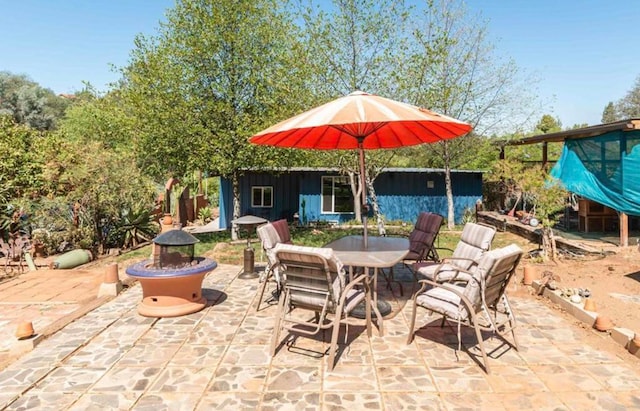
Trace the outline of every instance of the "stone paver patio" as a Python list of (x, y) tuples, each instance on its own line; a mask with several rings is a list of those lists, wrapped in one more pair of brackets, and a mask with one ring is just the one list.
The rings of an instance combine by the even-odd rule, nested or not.
[[(367, 338), (364, 326), (357, 323), (349, 327), (346, 346), (341, 336), (341, 353), (334, 371), (328, 373), (325, 352), (330, 332), (322, 339), (299, 338), (282, 347), (272, 359), (268, 350), (276, 306), (255, 311), (258, 280), (237, 279), (241, 267), (221, 265), (205, 278), (203, 289), (210, 304), (200, 312), (182, 317), (154, 319), (140, 316), (135, 308), (143, 293), (137, 284), (48, 337), (29, 352), (0, 371), (0, 409), (77, 410), (133, 409), (138, 410), (337, 410), (341, 409), (418, 410), (524, 410), (623, 410), (640, 409), (640, 369), (638, 360), (622, 349), (600, 350), (585, 342), (584, 335), (596, 331), (586, 330), (533, 297), (511, 297), (519, 324), (517, 332), (521, 348), (519, 352), (495, 338), (488, 341), (492, 374), (488, 376), (473, 358), (479, 358), (473, 331), (463, 330), (463, 350), (457, 351), (456, 328), (441, 328), (437, 317), (426, 318), (413, 343), (406, 346), (410, 305), (406, 303), (412, 285), (405, 283), (405, 297), (395, 298), (379, 281), (379, 294), (392, 301), (396, 314), (385, 320), (385, 337)], [(397, 269), (396, 277), (408, 279), (410, 275)]]

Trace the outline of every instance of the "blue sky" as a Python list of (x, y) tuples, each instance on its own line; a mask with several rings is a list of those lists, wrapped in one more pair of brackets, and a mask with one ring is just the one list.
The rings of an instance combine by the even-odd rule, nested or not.
[[(565, 127), (578, 123), (599, 124), (604, 106), (609, 102), (619, 100), (631, 89), (640, 73), (640, 31), (636, 28), (640, 15), (640, 2), (616, 0), (553, 0), (467, 0), (469, 13), (487, 20), (491, 40), (501, 56), (513, 58), (520, 69), (541, 80), (536, 85), (538, 96), (544, 104), (543, 112), (559, 117)], [(136, 33), (154, 34), (167, 9), (175, 3), (170, 0), (0, 0), (0, 70), (25, 75), (57, 93), (69, 93), (83, 89), (83, 81), (88, 81), (100, 90), (105, 91), (108, 83), (120, 77), (110, 66), (126, 66)]]

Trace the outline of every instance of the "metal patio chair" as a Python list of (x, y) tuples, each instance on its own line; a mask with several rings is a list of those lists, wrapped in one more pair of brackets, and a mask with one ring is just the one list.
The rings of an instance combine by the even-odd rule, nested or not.
[[(439, 272), (435, 271), (435, 280), (424, 279), (420, 280), (421, 288), (413, 295), (413, 304), (407, 345), (413, 341), (415, 332), (414, 330), (418, 307), (423, 308), (430, 312), (442, 315), (442, 327), (447, 320), (457, 324), (458, 351), (461, 346), (461, 325), (469, 326), (474, 328), (484, 365), (486, 373), (490, 372), (482, 331), (489, 331), (499, 336), (506, 342), (517, 350), (519, 349), (515, 333), (516, 320), (505, 292), (508, 284), (515, 273), (523, 252), (517, 245), (513, 244), (508, 246), (490, 251), (483, 255), (478, 262), (477, 269), (472, 273), (468, 271), (465, 273), (471, 277), (467, 282), (457, 284), (454, 277), (447, 282), (438, 282), (438, 276)], [(503, 335), (509, 332), (513, 335), (513, 344), (506, 340)]]
[(287, 219), (282, 219), (277, 221), (266, 223), (256, 228), (257, 235), (260, 240), (263, 251), (267, 258), (267, 264), (260, 278), (261, 285), (259, 289), (259, 296), (257, 304), (256, 311), (260, 310), (264, 295), (269, 282), (274, 282), (276, 286), (276, 296), (280, 291), (279, 282), (279, 275), (277, 271), (274, 267), (275, 264), (274, 249), (277, 244), (292, 244)]
[[(329, 371), (333, 370), (337, 348), (337, 342), (341, 324), (348, 324), (347, 320), (351, 311), (364, 301), (366, 305), (366, 326), (368, 335), (371, 336), (371, 296), (366, 274), (359, 275), (349, 282), (343, 266), (332, 249), (279, 244), (275, 248), (275, 265), (280, 272), (281, 291), (271, 344), (271, 355), (274, 356), (280, 344), (280, 334), (282, 330), (310, 336), (315, 335), (332, 327), (332, 333), (329, 351)], [(306, 310), (315, 313), (313, 320), (298, 314), (298, 310)]]
[(496, 233), (495, 227), (479, 223), (467, 223), (464, 227), (459, 241), (451, 256), (436, 262), (432, 262), (424, 261), (415, 263), (413, 267), (414, 274), (417, 279), (424, 278), (434, 281), (434, 274), (437, 270), (439, 274), (438, 278), (440, 282), (447, 281), (454, 277), (459, 281), (466, 281), (471, 277), (467, 272), (473, 273), (475, 271), (479, 258), (489, 250)]

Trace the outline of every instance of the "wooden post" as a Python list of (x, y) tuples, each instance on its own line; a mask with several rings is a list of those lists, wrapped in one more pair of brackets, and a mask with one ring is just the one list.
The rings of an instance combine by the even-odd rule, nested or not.
[(620, 212), (619, 217), (620, 242), (620, 246), (623, 247), (628, 247), (629, 243), (628, 234), (628, 216), (626, 213)]

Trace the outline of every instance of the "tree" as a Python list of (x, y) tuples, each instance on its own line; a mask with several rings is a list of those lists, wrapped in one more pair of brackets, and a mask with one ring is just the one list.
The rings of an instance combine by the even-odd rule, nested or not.
[(445, 170), (445, 176), (448, 205), (448, 227), (453, 228), (454, 222), (453, 192), (451, 184), (451, 170), (471, 161), (472, 157), (477, 155), (477, 139), (493, 133), (521, 128), (528, 123), (532, 115), (537, 109), (534, 105), (537, 100), (528, 95), (535, 80), (523, 75), (512, 60), (505, 60), (496, 54), (493, 45), (488, 41), (487, 24), (468, 15), (461, 2), (454, 0), (429, 1), (423, 13), (414, 22), (412, 42), (396, 73), (400, 90), (414, 103), (470, 123), (474, 128), (474, 132), (468, 136), (420, 147), (423, 152), (419, 159), (430, 166), (441, 165)]
[[(343, 96), (357, 90), (393, 97), (393, 71), (398, 59), (398, 53), (403, 47), (404, 26), (409, 13), (401, 2), (364, 0), (334, 0), (329, 10), (314, 8), (313, 1), (297, 1), (298, 13), (304, 21), (303, 30), (306, 50), (305, 62), (309, 68), (309, 83), (313, 85), (316, 99), (325, 100)], [(350, 178), (354, 202), (354, 212), (356, 220), (361, 221), (361, 196), (362, 190), (358, 159), (358, 154), (355, 150), (330, 153), (332, 164), (338, 164), (342, 172)], [(381, 170), (388, 165), (394, 154), (368, 151), (366, 163), (367, 167), (365, 178), (368, 183), (368, 192), (379, 227), (382, 223), (382, 215), (377, 204), (373, 182)]]
[[(114, 94), (102, 98), (98, 98), (70, 106), (66, 118), (61, 121), (58, 130), (39, 140), (37, 148), (42, 166), (43, 195), (61, 200), (53, 208), (61, 210), (60, 214), (68, 216), (63, 207), (74, 210), (74, 219), (67, 218), (62, 220), (65, 228), (86, 247), (93, 247), (101, 254), (108, 245), (109, 233), (125, 223), (130, 225), (133, 215), (152, 208), (155, 198), (155, 188), (153, 183), (137, 165), (135, 155), (129, 145), (133, 135), (133, 119), (125, 113)], [(41, 219), (48, 218), (43, 211)]]
[(621, 99), (616, 103), (616, 116), (618, 120), (632, 118), (636, 118), (640, 117), (640, 76), (638, 76), (634, 85), (632, 89)]
[(542, 227), (541, 237), (542, 241), (542, 258), (549, 258), (555, 261), (557, 254), (556, 245), (553, 231), (553, 227), (561, 215), (559, 212), (564, 209), (567, 193), (558, 181), (553, 179), (541, 165), (532, 165), (516, 160), (503, 160), (495, 163), (490, 173), (486, 174), (486, 182), (491, 183), (498, 183), (506, 187), (508, 193), (516, 202), (510, 206), (515, 210), (521, 200), (527, 204), (522, 210), (530, 217), (535, 217), (540, 223)]
[(562, 130), (562, 125), (559, 119), (554, 117), (549, 114), (544, 114), (536, 125), (534, 132), (536, 134), (546, 134), (556, 132)]
[(247, 169), (287, 165), (288, 159), (301, 153), (251, 145), (247, 140), (251, 135), (296, 110), (305, 94), (305, 75), (296, 40), (299, 36), (289, 16), (276, 0), (236, 1), (180, 0), (167, 14), (167, 22), (161, 24), (158, 36), (150, 38), (138, 37), (131, 55), (131, 64), (125, 68), (123, 97), (138, 119), (135, 147), (142, 165), (158, 177), (180, 176), (197, 169), (230, 178), (234, 187), (234, 217), (240, 217), (238, 178)]
[(37, 192), (40, 186), (40, 164), (37, 158), (37, 151), (34, 147), (41, 133), (23, 124), (17, 124), (10, 115), (0, 115), (0, 147), (2, 147), (2, 161), (0, 161), (0, 184), (2, 188), (1, 192), (0, 205), (15, 199), (31, 195), (32, 193)]
[(601, 122), (604, 123), (609, 123), (614, 122), (618, 120), (615, 107), (613, 102), (610, 101), (605, 107), (603, 111)]
[(10, 115), (17, 124), (24, 124), (38, 130), (50, 130), (54, 128), (58, 120), (63, 117), (65, 109), (70, 104), (69, 100), (57, 96), (49, 89), (43, 88), (24, 75), (17, 75), (4, 71), (0, 71), (0, 114)]

